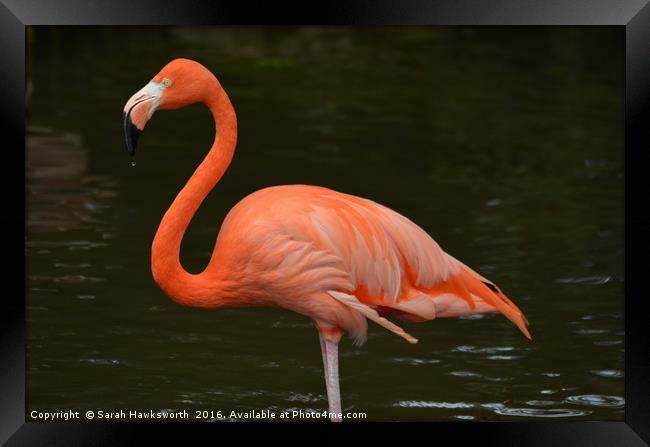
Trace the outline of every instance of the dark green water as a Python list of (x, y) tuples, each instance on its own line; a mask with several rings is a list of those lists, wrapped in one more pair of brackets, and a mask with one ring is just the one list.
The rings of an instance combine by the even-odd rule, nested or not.
[(183, 241), (182, 260), (188, 271), (199, 271), (207, 263), (221, 222), (229, 209), (247, 194), (270, 185), (301, 183), (321, 185), (376, 200), (411, 218), (434, 237), (444, 249), (496, 282), (529, 318), (534, 341), (529, 343), (503, 316), (492, 315), (403, 326), (421, 342), (415, 346), (370, 323), (368, 343), (359, 349), (346, 338), (341, 344), (341, 386), (344, 409), (366, 412), (369, 420), (623, 420), (623, 33), (612, 28), (564, 28), (327, 28), (30, 28), (29, 32), (27, 161), (28, 195), (27, 284), (28, 348), (27, 409), (32, 410), (200, 410), (325, 409), (327, 405), (317, 333), (307, 318), (275, 308), (207, 311), (178, 307), (157, 288), (150, 275), (150, 245), (160, 218), (213, 141), (211, 116), (203, 106), (156, 113), (140, 140), (136, 166), (132, 167), (123, 142), (122, 107), (166, 62), (176, 57), (195, 58), (214, 71), (230, 95), (239, 119), (239, 145), (229, 172), (201, 207)]

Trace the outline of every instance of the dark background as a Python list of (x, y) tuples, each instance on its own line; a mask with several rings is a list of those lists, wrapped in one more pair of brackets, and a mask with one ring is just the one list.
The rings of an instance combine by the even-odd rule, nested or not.
[(179, 308), (156, 288), (149, 271), (150, 242), (163, 212), (208, 149), (213, 137), (209, 111), (199, 106), (155, 115), (141, 138), (136, 167), (131, 167), (123, 145), (121, 111), (125, 101), (173, 57), (192, 57), (213, 70), (229, 93), (239, 117), (239, 145), (231, 169), (203, 205), (184, 239), (182, 259), (188, 271), (200, 271), (207, 261), (222, 218), (239, 199), (262, 186), (296, 183), (317, 184), (379, 201), (414, 220), (451, 253), (499, 284), (530, 318), (534, 342), (528, 342), (501, 316), (439, 321), (407, 327), (421, 342), (414, 347), (375, 326), (370, 328), (369, 343), (359, 350), (344, 340), (341, 349), (341, 388), (344, 407), (367, 412), (370, 420), (513, 420), (545, 418), (623, 420), (622, 247), (623, 223), (623, 30), (611, 28), (117, 28), (28, 28), (28, 185), (27, 299), (28, 335), (27, 409), (200, 409), (243, 410), (273, 408), (324, 409), (326, 404), (316, 332), (306, 318), (280, 310), (250, 309), (212, 312)]

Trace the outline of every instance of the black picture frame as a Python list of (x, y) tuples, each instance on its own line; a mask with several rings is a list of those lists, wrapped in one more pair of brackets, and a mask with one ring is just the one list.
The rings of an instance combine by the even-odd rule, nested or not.
[[(545, 445), (640, 446), (650, 442), (650, 340), (643, 303), (647, 298), (643, 289), (649, 243), (648, 221), (643, 215), (646, 201), (643, 155), (650, 147), (650, 7), (647, 0), (576, 0), (561, 2), (526, 0), (402, 0), (398, 2), (379, 0), (316, 1), (293, 4), (286, 2), (193, 0), (175, 2), (170, 0), (119, 1), (85, 0), (0, 0), (0, 75), (4, 172), (0, 179), (6, 208), (0, 218), (4, 235), (5, 261), (11, 255), (24, 260), (25, 194), (18, 184), (24, 182), (25, 106), (25, 26), (31, 25), (352, 25), (601, 25), (625, 27), (626, 45), (625, 76), (625, 260), (625, 422), (483, 423), (440, 423), (400, 425), (412, 436), (453, 440), (461, 443), (480, 442), (484, 444), (540, 446)], [(269, 438), (291, 433), (291, 438), (299, 440), (296, 430), (303, 431), (313, 441), (317, 432), (330, 430), (341, 433), (363, 424), (279, 424), (259, 423), (262, 428), (250, 430), (248, 424), (124, 423), (73, 422), (25, 422), (25, 288), (18, 278), (25, 277), (24, 262), (6, 262), (0, 346), (0, 441), (14, 446), (35, 445), (124, 445), (195, 439), (200, 436), (225, 436), (235, 431), (240, 435), (261, 434)], [(403, 430), (372, 423), (372, 428), (362, 426), (363, 435), (380, 435), (387, 441), (406, 441)], [(340, 438), (321, 438), (338, 443)]]

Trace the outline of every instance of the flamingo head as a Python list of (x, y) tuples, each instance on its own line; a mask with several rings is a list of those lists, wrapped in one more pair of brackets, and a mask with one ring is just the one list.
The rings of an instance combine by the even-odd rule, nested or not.
[(175, 59), (170, 62), (141, 89), (130, 98), (125, 105), (123, 112), (125, 136), (127, 152), (134, 156), (138, 139), (145, 126), (156, 110), (167, 109), (176, 109), (199, 102), (204, 102), (210, 90), (210, 85), (218, 82), (212, 73), (200, 63), (187, 59)]

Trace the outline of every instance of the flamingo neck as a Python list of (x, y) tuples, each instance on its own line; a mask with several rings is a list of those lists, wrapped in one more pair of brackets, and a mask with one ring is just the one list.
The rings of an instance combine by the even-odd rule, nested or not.
[(237, 138), (237, 124), (236, 115), (230, 100), (218, 81), (214, 77), (214, 84), (205, 89), (211, 93), (204, 102), (210, 110), (215, 121), (216, 133), (214, 143), (206, 156), (177, 196), (163, 217), (152, 244), (152, 273), (156, 282), (174, 301), (182, 305), (197, 307), (216, 307), (216, 293), (221, 286), (215, 278), (208, 280), (204, 272), (197, 274), (188, 273), (180, 264), (180, 249), (183, 236), (194, 215), (205, 198), (222, 177), (232, 160)]

